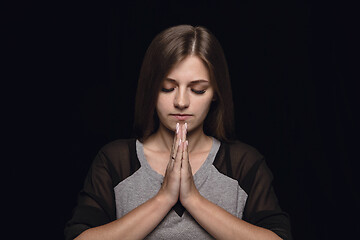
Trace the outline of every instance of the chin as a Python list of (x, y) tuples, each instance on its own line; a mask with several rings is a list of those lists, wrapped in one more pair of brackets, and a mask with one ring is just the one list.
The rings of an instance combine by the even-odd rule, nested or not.
[(164, 130), (168, 130), (170, 132), (175, 132), (176, 130), (176, 122), (172, 122), (168, 121), (170, 122), (160, 122), (161, 129), (162, 127)]

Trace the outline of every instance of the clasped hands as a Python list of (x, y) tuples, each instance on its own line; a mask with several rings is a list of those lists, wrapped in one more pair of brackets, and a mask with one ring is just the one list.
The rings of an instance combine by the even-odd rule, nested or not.
[(167, 199), (168, 203), (173, 207), (180, 198), (180, 201), (184, 207), (194, 199), (200, 195), (194, 183), (191, 167), (189, 162), (188, 145), (188, 140), (186, 139), (187, 133), (187, 123), (183, 124), (177, 123), (175, 135), (171, 151), (169, 160), (162, 185), (160, 191), (159, 189), (159, 194), (163, 194)]

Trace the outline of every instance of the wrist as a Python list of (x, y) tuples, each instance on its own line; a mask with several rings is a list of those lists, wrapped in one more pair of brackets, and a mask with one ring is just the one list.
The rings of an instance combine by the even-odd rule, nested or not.
[(168, 208), (169, 210), (176, 204), (176, 200), (175, 202), (168, 196), (164, 193), (163, 192), (159, 192), (154, 196), (154, 200), (159, 204), (164, 207)]
[(189, 196), (186, 200), (182, 200), (181, 202), (184, 207), (185, 207), (190, 213), (191, 209), (195, 209), (200, 205), (203, 198), (199, 192), (197, 190), (197, 192)]

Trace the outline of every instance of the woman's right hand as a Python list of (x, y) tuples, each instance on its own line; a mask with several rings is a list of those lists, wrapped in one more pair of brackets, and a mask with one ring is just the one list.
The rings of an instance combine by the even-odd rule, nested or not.
[(178, 122), (176, 125), (176, 130), (172, 147), (169, 161), (167, 167), (162, 185), (158, 193), (158, 195), (164, 196), (169, 204), (175, 205), (179, 198), (180, 186), (180, 178), (181, 164), (182, 152), (183, 144), (180, 143), (184, 141), (183, 136), (187, 136), (184, 133), (186, 130), (185, 126), (181, 126)]

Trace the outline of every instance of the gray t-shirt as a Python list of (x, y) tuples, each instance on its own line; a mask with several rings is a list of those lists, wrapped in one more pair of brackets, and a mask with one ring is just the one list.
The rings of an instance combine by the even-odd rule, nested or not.
[[(213, 145), (206, 160), (194, 176), (195, 184), (200, 193), (207, 199), (237, 217), (254, 225), (271, 230), (277, 234), (283, 239), (291, 239), (290, 224), (288, 216), (279, 206), (272, 184), (273, 176), (262, 155), (254, 148), (240, 141), (220, 142), (213, 137)], [(78, 202), (72, 217), (67, 223), (64, 231), (66, 239), (73, 239), (87, 229), (103, 225), (114, 221), (154, 196), (158, 191), (164, 178), (152, 169), (145, 158), (142, 143), (134, 139), (120, 139), (109, 143), (102, 147), (93, 161), (86, 178), (83, 187), (78, 196)], [(146, 237), (150, 239), (208, 239), (212, 237), (192, 218), (179, 201), (169, 212), (158, 226)]]
[[(213, 137), (213, 144), (207, 158), (200, 168), (194, 175), (194, 181), (197, 188), (201, 195), (210, 201), (219, 206), (238, 218), (242, 218), (243, 212), (247, 197), (246, 193), (239, 185), (237, 181), (228, 177), (221, 173), (214, 167), (213, 162), (217, 153), (221, 143)], [(116, 185), (114, 189), (116, 206), (116, 217), (120, 218), (140, 205), (144, 203), (156, 195), (160, 188), (164, 177), (152, 169), (145, 157), (142, 143), (136, 140), (136, 150), (141, 166), (136, 172)], [(173, 208), (163, 220), (146, 239), (213, 239), (192, 217), (186, 210), (177, 213)]]

